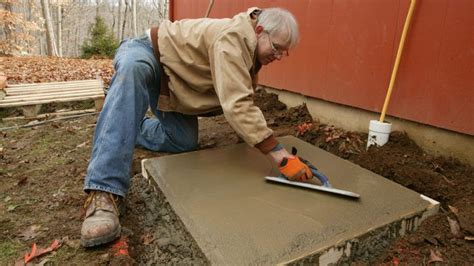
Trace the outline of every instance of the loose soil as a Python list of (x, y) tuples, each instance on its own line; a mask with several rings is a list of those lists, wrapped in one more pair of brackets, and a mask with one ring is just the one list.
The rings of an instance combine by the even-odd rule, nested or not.
[[(123, 229), (122, 240), (96, 248), (86, 249), (79, 246), (80, 230), (83, 212), (81, 208), (84, 198), (82, 187), (91, 151), (91, 141), (97, 116), (91, 115), (76, 119), (56, 121), (39, 126), (0, 131), (0, 265), (13, 264), (21, 260), (24, 254), (30, 251), (33, 243), (44, 248), (50, 245), (54, 239), (60, 239), (62, 246), (57, 250), (33, 260), (34, 263), (71, 264), (208, 264), (205, 258), (172, 210), (160, 191), (156, 191), (141, 175), (140, 159), (166, 155), (167, 154), (135, 149), (131, 187), (126, 202), (126, 215), (121, 218)], [(365, 150), (367, 134), (348, 131), (318, 122), (317, 117), (311, 117), (305, 105), (288, 108), (274, 95), (259, 89), (255, 96), (255, 102), (263, 111), (268, 123), (277, 136), (292, 135), (361, 166), (402, 185), (441, 202), (440, 213), (424, 221), (416, 232), (399, 239), (377, 257), (371, 258), (372, 264), (418, 264), (443, 263), (455, 265), (474, 265), (474, 243), (471, 239), (474, 234), (474, 200), (473, 167), (454, 158), (433, 156), (425, 152), (403, 132), (394, 132), (386, 145)], [(21, 58), (2, 58), (9, 83), (82, 79), (86, 77), (101, 76), (108, 82), (112, 73), (110, 60), (85, 60), (31, 57)], [(242, 142), (222, 116), (200, 119), (199, 149), (209, 149), (227, 146)], [(43, 110), (48, 112), (60, 109), (79, 109), (92, 103), (82, 103), (44, 106)], [(0, 122), (1, 128), (24, 124), (29, 121), (14, 120)], [(1, 117), (19, 115), (17, 110), (2, 110)], [(128, 243), (128, 255), (120, 253), (118, 244)]]

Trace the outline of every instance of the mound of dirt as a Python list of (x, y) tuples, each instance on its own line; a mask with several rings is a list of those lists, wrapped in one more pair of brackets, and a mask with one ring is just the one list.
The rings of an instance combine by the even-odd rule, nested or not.
[[(292, 131), (294, 135), (302, 139), (338, 156), (349, 160), (384, 177), (438, 201), (442, 204), (439, 214), (424, 221), (416, 233), (402, 238), (391, 246), (388, 251), (380, 256), (374, 263), (396, 263), (425, 264), (429, 261), (434, 262), (439, 259), (454, 265), (463, 264), (467, 262), (474, 263), (474, 244), (472, 240), (474, 219), (474, 182), (474, 168), (454, 158), (426, 154), (405, 132), (392, 132), (388, 143), (381, 147), (372, 146), (366, 151), (367, 134), (347, 131), (330, 125), (321, 124), (318, 120), (309, 119), (306, 106), (302, 105), (288, 110), (265, 108), (265, 113), (269, 121), (288, 118), (275, 118), (274, 115), (284, 115), (291, 118), (300, 116), (301, 119), (290, 120), (295, 126)], [(269, 106), (278, 101), (276, 97), (263, 94), (262, 100), (257, 103), (262, 106)], [(278, 102), (275, 106), (280, 106)], [(454, 228), (459, 228), (457, 232)]]

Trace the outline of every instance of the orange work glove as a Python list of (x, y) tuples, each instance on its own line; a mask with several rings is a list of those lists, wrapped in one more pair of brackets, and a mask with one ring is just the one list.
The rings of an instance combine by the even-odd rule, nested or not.
[(280, 172), (287, 178), (292, 181), (305, 181), (312, 178), (313, 175), (310, 168), (297, 157), (295, 156), (291, 156), (293, 157), (286, 157), (280, 162), (279, 167)]

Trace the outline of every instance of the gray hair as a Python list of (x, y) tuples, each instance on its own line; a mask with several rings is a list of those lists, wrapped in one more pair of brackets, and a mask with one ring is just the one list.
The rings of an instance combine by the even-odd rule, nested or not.
[(298, 24), (295, 18), (288, 10), (281, 8), (264, 8), (258, 17), (257, 22), (257, 26), (261, 26), (271, 35), (277, 32), (288, 32), (288, 37), (286, 43), (290, 47), (294, 47), (298, 43), (299, 39), (299, 35)]

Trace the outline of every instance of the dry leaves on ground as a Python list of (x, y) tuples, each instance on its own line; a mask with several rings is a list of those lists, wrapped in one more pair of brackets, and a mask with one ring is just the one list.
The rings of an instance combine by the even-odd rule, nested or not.
[(87, 60), (83, 59), (78, 59), (51, 57), (30, 56), (32, 57), (3, 57), (1, 58), (4, 63), (4, 71), (7, 77), (7, 84), (33, 83), (63, 81), (80, 80), (102, 78), (105, 84), (108, 85), (114, 71), (112, 64), (112, 60), (108, 59), (91, 59)]

